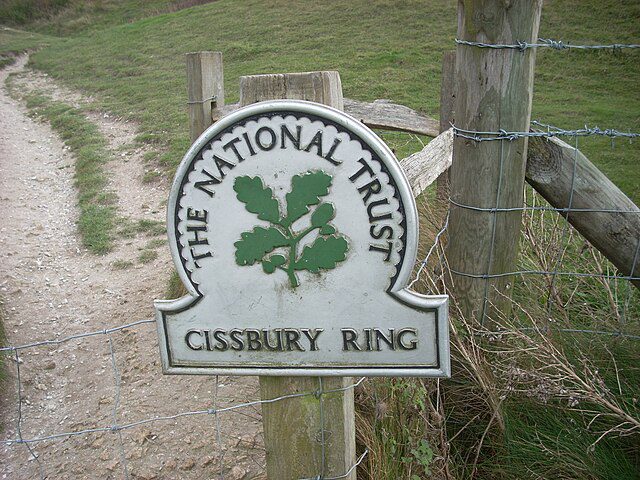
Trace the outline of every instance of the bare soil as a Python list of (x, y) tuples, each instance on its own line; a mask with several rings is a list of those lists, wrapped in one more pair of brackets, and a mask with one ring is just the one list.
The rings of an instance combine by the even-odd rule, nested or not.
[[(0, 478), (103, 479), (223, 478), (232, 480), (264, 478), (264, 453), (259, 408), (251, 407), (218, 415), (196, 415), (151, 422), (115, 433), (110, 431), (58, 438), (30, 444), (37, 461), (24, 444), (5, 441), (19, 438), (18, 425), (17, 366), (21, 377), (21, 434), (24, 439), (110, 426), (116, 421), (120, 425), (152, 418), (231, 405), (259, 398), (256, 378), (161, 375), (155, 323), (147, 323), (107, 335), (103, 334), (59, 344), (19, 350), (18, 362), (14, 354), (4, 355), (7, 377), (0, 390)], [(165, 297), (166, 282), (173, 267), (167, 245), (149, 241), (161, 239), (140, 231), (130, 238), (119, 236), (112, 252), (98, 257), (85, 250), (78, 238), (73, 156), (47, 125), (29, 118), (23, 106), (0, 87), (0, 290), (8, 345), (19, 345), (104, 329), (153, 317), (152, 300)], [(136, 126), (92, 108), (91, 99), (59, 87), (47, 77), (25, 68), (26, 58), (0, 73), (2, 86), (10, 72), (18, 72), (19, 90), (41, 89), (56, 99), (83, 109), (109, 140), (112, 154), (108, 169), (122, 224), (141, 219), (164, 220), (169, 179), (144, 184), (144, 149), (135, 143)], [(157, 251), (157, 259), (145, 263), (139, 259), (142, 249)]]

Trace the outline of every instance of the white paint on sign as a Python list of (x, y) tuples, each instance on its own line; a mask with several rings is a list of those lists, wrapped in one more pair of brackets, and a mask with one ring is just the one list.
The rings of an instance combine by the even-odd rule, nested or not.
[(242, 108), (213, 125), (194, 143), (179, 166), (168, 203), (168, 228), (170, 245), (176, 268), (190, 295), (176, 301), (155, 301), (164, 373), (279, 375), (383, 375), (449, 376), (447, 296), (423, 296), (405, 288), (415, 260), (418, 236), (417, 210), (409, 184), (391, 151), (373, 132), (348, 115), (325, 106), (302, 101), (270, 101)]

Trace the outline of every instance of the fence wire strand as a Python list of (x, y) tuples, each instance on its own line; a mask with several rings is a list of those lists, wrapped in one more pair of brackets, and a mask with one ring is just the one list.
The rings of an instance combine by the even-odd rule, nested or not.
[[(219, 377), (215, 376), (214, 394), (211, 408), (180, 412), (170, 415), (160, 415), (131, 422), (118, 422), (118, 415), (121, 399), (122, 378), (118, 367), (112, 334), (143, 325), (155, 324), (155, 320), (145, 319), (110, 328), (12, 346), (0, 347), (0, 354), (12, 354), (16, 365), (17, 403), (16, 438), (0, 440), (0, 445), (24, 445), (29, 455), (37, 464), (40, 479), (46, 479), (44, 465), (32, 446), (45, 442), (104, 432), (117, 434), (117, 448), (124, 477), (128, 480), (129, 474), (122, 432), (152, 423), (172, 421), (187, 417), (213, 415), (216, 429), (216, 442), (219, 452), (219, 479), (224, 480), (224, 453), (220, 414), (231, 412), (242, 413), (241, 409), (258, 407), (267, 404), (312, 396), (318, 398), (320, 430), (317, 438), (321, 446), (320, 472), (316, 476), (299, 480), (337, 480), (349, 477), (369, 454), (369, 450), (364, 451), (343, 475), (326, 477), (326, 441), (324, 399), (326, 395), (354, 389), (365, 381), (364, 377), (344, 387), (325, 390), (322, 377), (318, 377), (318, 388), (314, 391), (289, 394), (269, 399), (243, 402), (219, 408)], [(492, 214), (490, 249), (485, 273), (462, 272), (449, 268), (451, 274), (485, 280), (481, 324), (484, 323), (488, 302), (490, 280), (506, 276), (551, 275), (547, 305), (549, 317), (552, 305), (551, 290), (559, 276), (627, 281), (627, 292), (624, 300), (621, 325), (625, 324), (632, 293), (631, 281), (638, 281), (637, 268), (640, 258), (640, 239), (637, 239), (630, 275), (560, 271), (570, 229), (568, 221), (563, 225), (562, 240), (551, 270), (522, 269), (510, 272), (491, 273), (497, 230), (497, 215), (504, 212), (525, 211), (554, 211), (563, 215), (568, 220), (570, 215), (578, 213), (600, 213), (639, 214), (640, 210), (607, 208), (573, 208), (573, 198), (575, 190), (579, 137), (607, 137), (613, 141), (618, 138), (632, 140), (640, 137), (638, 132), (623, 132), (612, 128), (584, 127), (569, 130), (537, 121), (531, 121), (531, 131), (479, 131), (463, 129), (452, 124), (454, 136), (479, 143), (489, 141), (500, 141), (499, 173), (494, 207), (466, 205), (449, 198), (450, 204), (456, 207)], [(20, 352), (37, 347), (54, 346), (101, 335), (107, 336), (114, 381), (114, 401), (111, 424), (99, 427), (59, 432), (27, 438), (23, 436), (23, 404)], [(566, 207), (560, 208), (527, 205), (500, 207), (505, 163), (504, 143), (526, 138), (550, 138), (569, 137), (574, 139), (575, 149), (569, 200)], [(557, 40), (540, 38), (537, 43), (518, 41), (512, 44), (493, 44), (455, 39), (456, 44), (478, 48), (509, 49), (524, 52), (530, 49), (547, 48), (555, 50), (604, 50), (615, 51), (640, 48), (640, 44), (577, 45)], [(449, 212), (410, 284), (409, 289), (420, 279), (434, 252), (441, 246), (449, 225)], [(620, 331), (572, 328), (553, 328), (559, 332), (617, 337), (640, 341), (640, 336)], [(196, 104), (215, 100), (215, 96), (187, 103)], [(482, 335), (502, 335), (504, 331), (482, 333)], [(537, 327), (523, 327), (519, 329), (542, 331)], [(440, 254), (440, 264), (447, 263)], [(544, 329), (551, 329), (548, 323)]]
[(524, 41), (518, 41), (512, 44), (496, 44), (455, 39), (455, 43), (459, 45), (471, 46), (479, 48), (496, 49), (504, 49), (517, 50), (523, 52), (529, 49), (546, 48), (550, 48), (556, 50), (566, 50), (570, 49), (579, 50), (610, 50), (615, 51), (625, 49), (633, 49), (640, 48), (640, 44), (621, 44), (617, 43), (604, 45), (580, 45), (564, 43), (562, 40), (547, 39), (539, 38), (537, 43), (532, 43)]
[[(114, 394), (114, 404), (112, 414), (113, 423), (111, 427), (115, 429), (118, 425), (117, 418), (117, 412), (120, 404), (121, 392), (121, 376), (117, 364), (111, 333), (108, 333), (108, 339), (111, 361), (113, 372), (115, 389)], [(117, 434), (120, 459), (125, 480), (129, 480), (128, 468), (127, 463), (122, 435), (122, 431), (116, 428), (115, 433)]]
[[(622, 308), (621, 325), (623, 325), (628, 312), (634, 287), (630, 283), (639, 280), (638, 265), (640, 261), (640, 238), (636, 239), (632, 264), (628, 275), (606, 271), (597, 273), (569, 271), (561, 270), (571, 228), (569, 221), (571, 215), (593, 213), (640, 215), (640, 209), (622, 208), (579, 208), (574, 206), (574, 196), (576, 191), (579, 149), (579, 137), (597, 137), (624, 138), (630, 141), (640, 136), (640, 134), (631, 132), (622, 132), (612, 128), (604, 129), (586, 126), (578, 129), (565, 129), (546, 123), (533, 120), (530, 126), (545, 130), (515, 131), (500, 130), (496, 131), (481, 131), (462, 129), (451, 123), (455, 136), (476, 142), (493, 141), (500, 141), (501, 147), (498, 159), (499, 174), (496, 189), (496, 194), (493, 206), (468, 205), (449, 197), (448, 202), (453, 206), (473, 211), (491, 214), (490, 234), (491, 238), (487, 265), (484, 272), (465, 272), (447, 266), (449, 273), (458, 276), (484, 280), (485, 284), (482, 307), (481, 325), (485, 320), (487, 303), (489, 299), (488, 282), (493, 279), (511, 276), (543, 275), (551, 277), (546, 304), (548, 317), (551, 318), (551, 308), (553, 304), (552, 291), (559, 277), (580, 278), (594, 278), (606, 281), (622, 280), (626, 282), (626, 290), (620, 303)], [(573, 138), (573, 154), (569, 194), (566, 206), (559, 208), (548, 206), (529, 205), (500, 207), (500, 192), (503, 180), (502, 176), (504, 164), (504, 142), (533, 137), (551, 138), (563, 136)], [(542, 269), (516, 269), (512, 271), (492, 273), (492, 254), (496, 240), (495, 235), (496, 215), (503, 213), (517, 211), (528, 212), (556, 212), (562, 215), (566, 220), (563, 224), (557, 251), (550, 270)], [(443, 235), (448, 231), (450, 210), (444, 219), (443, 226), (437, 233), (424, 259), (420, 263), (409, 286), (412, 287), (420, 278), (428, 264), (433, 252), (441, 244)], [(624, 338), (632, 340), (640, 340), (640, 335), (616, 331), (607, 331), (598, 329), (564, 328), (554, 328), (554, 331), (569, 333), (580, 333)]]
[[(219, 385), (219, 377), (215, 376), (215, 387), (212, 405), (210, 409), (181, 412), (171, 415), (157, 416), (127, 423), (118, 421), (118, 411), (120, 406), (122, 379), (118, 366), (112, 334), (135, 327), (155, 323), (155, 320), (141, 320), (131, 323), (101, 330), (77, 334), (58, 339), (38, 341), (16, 346), (0, 347), (0, 353), (12, 353), (16, 366), (17, 404), (16, 438), (0, 440), (0, 444), (9, 445), (25, 445), (30, 457), (37, 461), (40, 479), (45, 479), (44, 466), (33, 448), (34, 444), (98, 433), (109, 432), (117, 434), (117, 447), (124, 478), (128, 480), (130, 478), (122, 432), (131, 429), (153, 423), (170, 421), (192, 416), (213, 415), (215, 420), (216, 440), (219, 451), (219, 478), (224, 480), (224, 453), (220, 423), (220, 414), (282, 401), (312, 396), (319, 398), (320, 431), (318, 440), (321, 445), (321, 472), (314, 479), (331, 480), (345, 478), (362, 462), (368, 452), (362, 454), (344, 475), (326, 478), (326, 431), (324, 407), (324, 396), (354, 389), (365, 381), (365, 376), (348, 386), (325, 390), (322, 377), (318, 377), (318, 388), (313, 391), (288, 394), (269, 399), (244, 402), (220, 408), (218, 407)], [(110, 425), (73, 431), (58, 432), (47, 435), (24, 438), (22, 431), (23, 414), (22, 409), (23, 402), (21, 370), (20, 365), (23, 361), (20, 356), (20, 351), (46, 346), (57, 345), (74, 340), (84, 339), (104, 334), (108, 341), (109, 353), (114, 382), (114, 404), (111, 414), (112, 421)]]

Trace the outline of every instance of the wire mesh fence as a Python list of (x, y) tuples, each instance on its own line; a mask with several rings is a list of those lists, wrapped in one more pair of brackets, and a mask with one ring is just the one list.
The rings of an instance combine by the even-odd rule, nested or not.
[[(154, 320), (141, 320), (106, 329), (80, 333), (64, 337), (0, 348), (0, 353), (10, 360), (15, 374), (16, 413), (15, 434), (0, 441), (6, 447), (24, 449), (36, 464), (40, 478), (51, 478), (47, 465), (35, 448), (39, 444), (104, 433), (112, 435), (115, 442), (113, 455), (124, 478), (131, 478), (127, 447), (123, 433), (150, 425), (180, 421), (189, 418), (213, 418), (217, 456), (211, 469), (220, 480), (229, 476), (224, 460), (223, 433), (220, 426), (221, 416), (234, 413), (259, 416), (258, 412), (247, 413), (246, 409), (256, 409), (265, 404), (311, 397), (319, 398), (318, 416), (322, 425), (324, 415), (322, 398), (329, 394), (359, 387), (365, 382), (364, 378), (343, 389), (325, 390), (320, 379), (317, 390), (267, 399), (248, 400), (221, 406), (219, 401), (220, 377), (214, 377), (214, 393), (207, 408), (181, 411), (132, 420), (124, 413), (127, 408), (122, 399), (122, 372), (119, 366), (114, 337), (136, 329), (153, 329)], [(622, 339), (634, 341), (640, 340), (638, 295), (631, 282), (640, 280), (640, 238), (635, 238), (635, 251), (629, 274), (621, 273), (576, 234), (569, 221), (572, 215), (588, 213), (606, 213), (622, 215), (640, 215), (638, 209), (620, 209), (613, 205), (607, 208), (581, 208), (573, 205), (573, 196), (577, 175), (574, 161), (571, 189), (566, 207), (552, 207), (530, 189), (526, 191), (524, 204), (500, 208), (500, 190), (496, 192), (495, 206), (469, 205), (449, 197), (447, 207), (468, 209), (483, 214), (490, 214), (495, 226), (497, 215), (520, 210), (523, 214), (523, 233), (526, 251), (517, 270), (501, 273), (456, 271), (449, 269), (446, 259), (446, 246), (449, 222), (448, 208), (442, 208), (447, 214), (433, 216), (442, 220), (437, 228), (433, 228), (432, 242), (426, 246), (409, 287), (436, 293), (446, 293), (446, 276), (462, 276), (484, 280), (486, 284), (484, 300), (486, 305), (491, 278), (507, 276), (518, 277), (515, 297), (544, 293), (541, 307), (545, 312), (543, 324), (517, 324), (519, 331), (551, 332)], [(25, 352), (88, 340), (90, 338), (106, 339), (109, 368), (113, 378), (112, 408), (109, 417), (101, 418), (102, 423), (88, 428), (65, 429), (28, 435), (24, 433), (25, 416), (23, 408), (25, 402), (23, 376)], [(590, 127), (566, 129), (534, 121), (529, 132), (502, 131), (484, 132), (460, 129), (453, 125), (455, 136), (479, 143), (488, 141), (509, 142), (523, 138), (568, 138), (577, 153), (583, 138), (609, 137), (617, 149), (622, 142), (614, 142), (618, 139), (632, 141), (639, 137), (640, 133)], [(542, 40), (537, 44), (494, 45), (460, 41), (456, 43), (479, 48), (505, 48), (522, 50), (547, 47), (557, 50), (575, 49), (592, 50), (638, 48), (638, 45), (619, 44), (605, 45), (573, 45), (551, 40)], [(598, 301), (603, 299), (614, 316), (610, 321), (602, 321), (603, 314), (593, 320), (576, 322), (575, 313), (582, 308), (589, 309), (581, 289), (598, 291)], [(368, 453), (366, 448), (342, 476), (326, 476), (324, 458), (319, 459), (320, 469), (312, 479), (325, 480), (344, 478), (366, 460)], [(418, 137), (395, 132), (390, 135), (398, 150), (415, 150), (423, 141)], [(586, 255), (590, 257), (589, 268), (578, 270)], [(505, 334), (503, 330), (481, 332), (485, 336)], [(321, 428), (321, 446), (328, 442)], [(264, 470), (263, 459), (256, 459), (259, 469)], [(502, 157), (496, 160), (502, 165), (506, 160)]]
[[(224, 452), (222, 435), (220, 427), (220, 415), (239, 412), (248, 408), (258, 408), (265, 404), (312, 397), (318, 399), (320, 425), (325, 425), (323, 397), (343, 391), (354, 389), (364, 382), (364, 377), (343, 388), (325, 389), (321, 378), (318, 378), (318, 388), (313, 391), (290, 394), (267, 399), (251, 400), (220, 407), (217, 403), (220, 380), (219, 376), (214, 376), (215, 390), (210, 408), (196, 410), (180, 411), (167, 415), (158, 415), (129, 422), (122, 414), (123, 407), (121, 399), (122, 375), (118, 367), (113, 335), (154, 324), (156, 320), (140, 320), (126, 324), (97, 331), (86, 332), (55, 339), (51, 339), (20, 345), (0, 348), (0, 353), (12, 358), (15, 369), (15, 384), (17, 401), (15, 431), (16, 437), (1, 439), (0, 444), (16, 448), (25, 448), (31, 458), (37, 465), (40, 479), (51, 478), (47, 472), (47, 466), (34, 449), (37, 444), (53, 441), (61, 441), (75, 437), (85, 437), (99, 433), (111, 433), (116, 440), (116, 450), (113, 455), (118, 461), (124, 478), (131, 478), (127, 457), (127, 449), (123, 440), (122, 432), (158, 423), (165, 423), (192, 417), (206, 416), (213, 417), (215, 424), (215, 441), (213, 446), (217, 446), (220, 453), (215, 473), (219, 479), (229, 478), (226, 466), (223, 461)], [(93, 427), (67, 431), (48, 432), (42, 435), (28, 436), (23, 434), (23, 426), (25, 419), (23, 412), (24, 397), (23, 393), (24, 385), (21, 371), (24, 367), (23, 352), (45, 347), (57, 346), (100, 336), (107, 337), (109, 362), (113, 377), (113, 392), (111, 422)], [(325, 429), (321, 428), (320, 436), (321, 455), (317, 462), (321, 466), (317, 475), (299, 480), (336, 480), (347, 477), (361, 464), (368, 454), (366, 449), (360, 454), (353, 465), (342, 475), (327, 475), (325, 469), (325, 446), (327, 441), (324, 437)], [(264, 470), (264, 466), (261, 462), (260, 469)]]

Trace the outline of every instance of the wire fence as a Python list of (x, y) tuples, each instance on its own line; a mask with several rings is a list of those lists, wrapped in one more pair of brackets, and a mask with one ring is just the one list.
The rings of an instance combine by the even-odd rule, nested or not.
[[(124, 478), (129, 479), (131, 474), (122, 433), (146, 425), (201, 416), (214, 418), (216, 426), (216, 443), (222, 447), (222, 435), (219, 422), (221, 415), (247, 408), (304, 397), (318, 397), (321, 441), (320, 470), (316, 476), (300, 480), (329, 480), (347, 478), (365, 459), (369, 451), (364, 451), (343, 475), (327, 476), (326, 471), (323, 399), (326, 395), (356, 388), (364, 382), (364, 377), (344, 388), (325, 390), (320, 378), (316, 390), (268, 399), (242, 402), (224, 407), (217, 407), (218, 377), (215, 377), (216, 392), (211, 408), (183, 411), (168, 415), (160, 415), (133, 421), (122, 418), (121, 390), (122, 376), (118, 366), (112, 335), (153, 325), (155, 320), (141, 320), (111, 328), (81, 333), (59, 338), (0, 348), (0, 353), (14, 359), (16, 383), (17, 415), (15, 426), (16, 437), (0, 440), (0, 444), (11, 447), (24, 448), (37, 464), (40, 479), (48, 478), (47, 466), (33, 448), (36, 444), (105, 432), (113, 433), (117, 443), (119, 462)], [(114, 392), (110, 423), (92, 428), (53, 432), (37, 436), (25, 436), (22, 429), (24, 420), (23, 405), (22, 353), (37, 348), (59, 345), (92, 337), (105, 337), (108, 341), (110, 362), (113, 378)], [(481, 272), (467, 272), (448, 269), (444, 251), (450, 216), (447, 214), (424, 258), (419, 264), (410, 286), (411, 288), (425, 276), (436, 255), (441, 277), (445, 270), (454, 275), (486, 280), (482, 317), (484, 321), (491, 279), (508, 276), (543, 276), (548, 279), (547, 309), (550, 316), (553, 300), (551, 293), (559, 277), (597, 279), (604, 282), (623, 281), (627, 284), (626, 292), (616, 300), (623, 305), (622, 310), (627, 312), (633, 294), (630, 282), (640, 280), (640, 238), (635, 238), (636, 248), (629, 274), (561, 270), (570, 235), (571, 225), (566, 220), (560, 227), (559, 237), (564, 243), (558, 246), (556, 255), (550, 261), (551, 269), (522, 269), (492, 274), (490, 257), (486, 270)], [(543, 138), (566, 137), (573, 140), (576, 156), (578, 151), (578, 139), (584, 137), (603, 137), (633, 141), (640, 133), (586, 126), (568, 130), (534, 120), (531, 131), (511, 131), (501, 130), (489, 132), (466, 130), (453, 125), (455, 136), (479, 143), (488, 141), (509, 142), (524, 138)], [(493, 208), (466, 204), (454, 198), (448, 198), (451, 206), (491, 215), (493, 234), (491, 253), (495, 247), (497, 216), (502, 213), (518, 211), (532, 214), (559, 213), (568, 219), (574, 213), (609, 213), (639, 215), (638, 209), (596, 208), (577, 208), (572, 204), (576, 183), (576, 164), (574, 160), (571, 190), (567, 205), (562, 207), (545, 206), (529, 204), (500, 207), (502, 177), (499, 181)], [(527, 50), (533, 48), (550, 48), (556, 50), (615, 50), (640, 48), (636, 44), (574, 45), (548, 39), (540, 39), (539, 43), (518, 42), (510, 45), (498, 45), (456, 40), (458, 44), (480, 48)], [(640, 340), (640, 335), (619, 330), (613, 332), (595, 328), (557, 327), (556, 331), (573, 334), (597, 335)], [(225, 479), (224, 451), (220, 448), (218, 474), (220, 479)], [(506, 160), (502, 154), (498, 160), (502, 174)], [(522, 326), (522, 330), (534, 329), (538, 327)]]
[[(221, 479), (225, 478), (225, 467), (222, 461), (223, 452), (222, 445), (222, 437), (219, 424), (219, 416), (226, 413), (233, 412), (249, 407), (259, 407), (266, 404), (307, 397), (314, 397), (319, 400), (320, 437), (321, 456), (319, 460), (320, 470), (316, 476), (303, 478), (299, 480), (337, 480), (348, 477), (367, 456), (368, 450), (364, 451), (347, 471), (340, 475), (326, 475), (326, 469), (324, 396), (355, 389), (365, 381), (364, 377), (342, 388), (324, 389), (322, 378), (318, 377), (318, 389), (311, 391), (284, 395), (269, 399), (243, 402), (224, 407), (216, 407), (216, 394), (211, 408), (178, 412), (172, 415), (156, 416), (135, 421), (119, 421), (119, 413), (121, 405), (121, 374), (118, 368), (112, 335), (121, 332), (155, 323), (155, 320), (141, 320), (110, 328), (71, 335), (58, 339), (51, 339), (14, 346), (0, 347), (0, 353), (13, 358), (15, 366), (17, 409), (17, 417), (15, 427), (17, 437), (0, 440), (0, 444), (8, 446), (24, 446), (32, 460), (36, 462), (41, 480), (48, 478), (46, 466), (32, 446), (42, 442), (61, 440), (104, 432), (113, 433), (117, 440), (118, 456), (124, 478), (129, 479), (130, 474), (122, 432), (158, 422), (166, 422), (194, 416), (213, 416), (216, 423), (216, 442), (221, 453), (217, 476)], [(98, 336), (105, 336), (108, 340), (110, 363), (114, 381), (112, 423), (101, 426), (70, 431), (61, 431), (39, 436), (25, 437), (22, 432), (23, 420), (23, 381), (21, 371), (23, 362), (21, 352), (42, 347), (65, 344), (75, 340), (82, 340)], [(216, 391), (220, 377), (215, 376)]]
[[(576, 183), (580, 181), (578, 169), (579, 139), (601, 137), (609, 138), (613, 148), (617, 139), (632, 141), (640, 136), (639, 132), (623, 131), (614, 128), (584, 127), (569, 129), (534, 120), (529, 131), (512, 131), (505, 129), (493, 131), (480, 131), (467, 129), (451, 124), (455, 137), (479, 144), (486, 142), (498, 142), (502, 145), (506, 142), (535, 138), (548, 139), (563, 137), (571, 140), (574, 154), (571, 169), (571, 183), (566, 204), (558, 206), (531, 204), (525, 201), (523, 205), (502, 206), (502, 189), (505, 181), (504, 172), (507, 160), (502, 147), (497, 158), (499, 173), (493, 206), (471, 205), (449, 196), (448, 201), (451, 208), (459, 208), (483, 214), (490, 214), (491, 236), (487, 266), (484, 271), (472, 272), (456, 270), (447, 264), (442, 243), (449, 226), (449, 210), (424, 259), (420, 263), (411, 285), (419, 281), (435, 252), (439, 252), (436, 271), (442, 272), (446, 271), (453, 276), (485, 280), (485, 288), (481, 320), (482, 325), (485, 321), (491, 280), (506, 277), (518, 277), (524, 280), (525, 276), (543, 276), (549, 279), (548, 290), (553, 291), (558, 278), (581, 279), (594, 279), (605, 282), (626, 281), (626, 291), (619, 301), (622, 305), (622, 326), (635, 288), (630, 283), (640, 281), (640, 239), (634, 230), (623, 233), (637, 236), (629, 240), (633, 246), (633, 257), (627, 273), (619, 272), (615, 269), (599, 272), (578, 271), (562, 269), (572, 227), (570, 222), (576, 215), (601, 214), (639, 216), (640, 210), (634, 205), (625, 209), (618, 206), (588, 207), (575, 205)], [(492, 272), (492, 259), (495, 249), (498, 215), (511, 212), (522, 212), (526, 215), (543, 214), (547, 212), (555, 212), (563, 216), (565, 220), (560, 227), (560, 240), (555, 257), (548, 264), (554, 268), (520, 268), (512, 271)], [(640, 47), (636, 44), (585, 45), (567, 44), (561, 41), (540, 38), (538, 43), (516, 42), (512, 44), (492, 44), (456, 39), (456, 44), (477, 48), (524, 50), (539, 48), (591, 50), (610, 50), (635, 49)], [(595, 328), (555, 328), (559, 332), (601, 335), (639, 340), (640, 336), (634, 333), (627, 333), (620, 330), (611, 331)], [(547, 297), (547, 313), (551, 315), (553, 300), (550, 292)], [(439, 293), (443, 293), (444, 281), (439, 284), (432, 282), (432, 286), (441, 285)]]
[[(459, 208), (483, 214), (491, 214), (492, 235), (490, 247), (490, 257), (485, 271), (475, 272), (459, 271), (448, 265), (445, 256), (445, 247), (442, 243), (448, 230), (450, 216), (448, 211), (425, 256), (419, 264), (410, 286), (419, 282), (435, 253), (439, 252), (436, 269), (441, 275), (445, 270), (455, 276), (485, 280), (485, 288), (484, 302), (488, 302), (488, 292), (491, 280), (505, 277), (546, 276), (551, 279), (549, 286), (550, 291), (558, 277), (565, 277), (573, 279), (595, 279), (608, 282), (620, 280), (627, 282), (626, 293), (621, 301), (627, 310), (633, 294), (632, 282), (640, 281), (640, 238), (636, 237), (630, 241), (635, 245), (632, 262), (627, 275), (615, 270), (607, 272), (594, 272), (570, 270), (562, 270), (564, 256), (563, 252), (567, 250), (568, 232), (573, 228), (570, 223), (571, 215), (580, 214), (607, 214), (640, 216), (640, 208), (622, 208), (612, 205), (606, 208), (583, 208), (574, 206), (574, 197), (576, 190), (576, 182), (580, 180), (577, 172), (579, 148), (578, 139), (582, 137), (597, 137), (622, 138), (632, 140), (639, 137), (639, 133), (585, 126), (577, 129), (566, 129), (537, 121), (531, 121), (531, 130), (519, 132), (502, 130), (496, 131), (478, 131), (463, 129), (451, 124), (455, 136), (478, 144), (487, 141), (510, 142), (525, 138), (544, 138), (567, 137), (573, 141), (574, 160), (571, 169), (571, 184), (566, 206), (539, 205), (528, 203), (501, 208), (501, 193), (500, 189), (504, 182), (502, 177), (505, 165), (504, 149), (500, 149), (499, 164), (500, 176), (493, 206), (470, 205), (449, 196), (447, 200), (451, 207)], [(517, 269), (512, 271), (492, 272), (491, 255), (495, 248), (497, 216), (508, 212), (523, 212), (530, 215), (554, 212), (563, 216), (565, 220), (561, 227), (562, 244), (558, 246), (558, 255), (552, 261), (553, 269)], [(639, 340), (640, 335), (619, 331), (604, 331), (600, 329), (558, 328), (557, 331), (611, 336)], [(486, 308), (482, 309), (481, 324), (486, 318)], [(547, 300), (547, 310), (550, 311), (552, 302), (550, 296)], [(444, 293), (442, 288), (436, 293)]]

